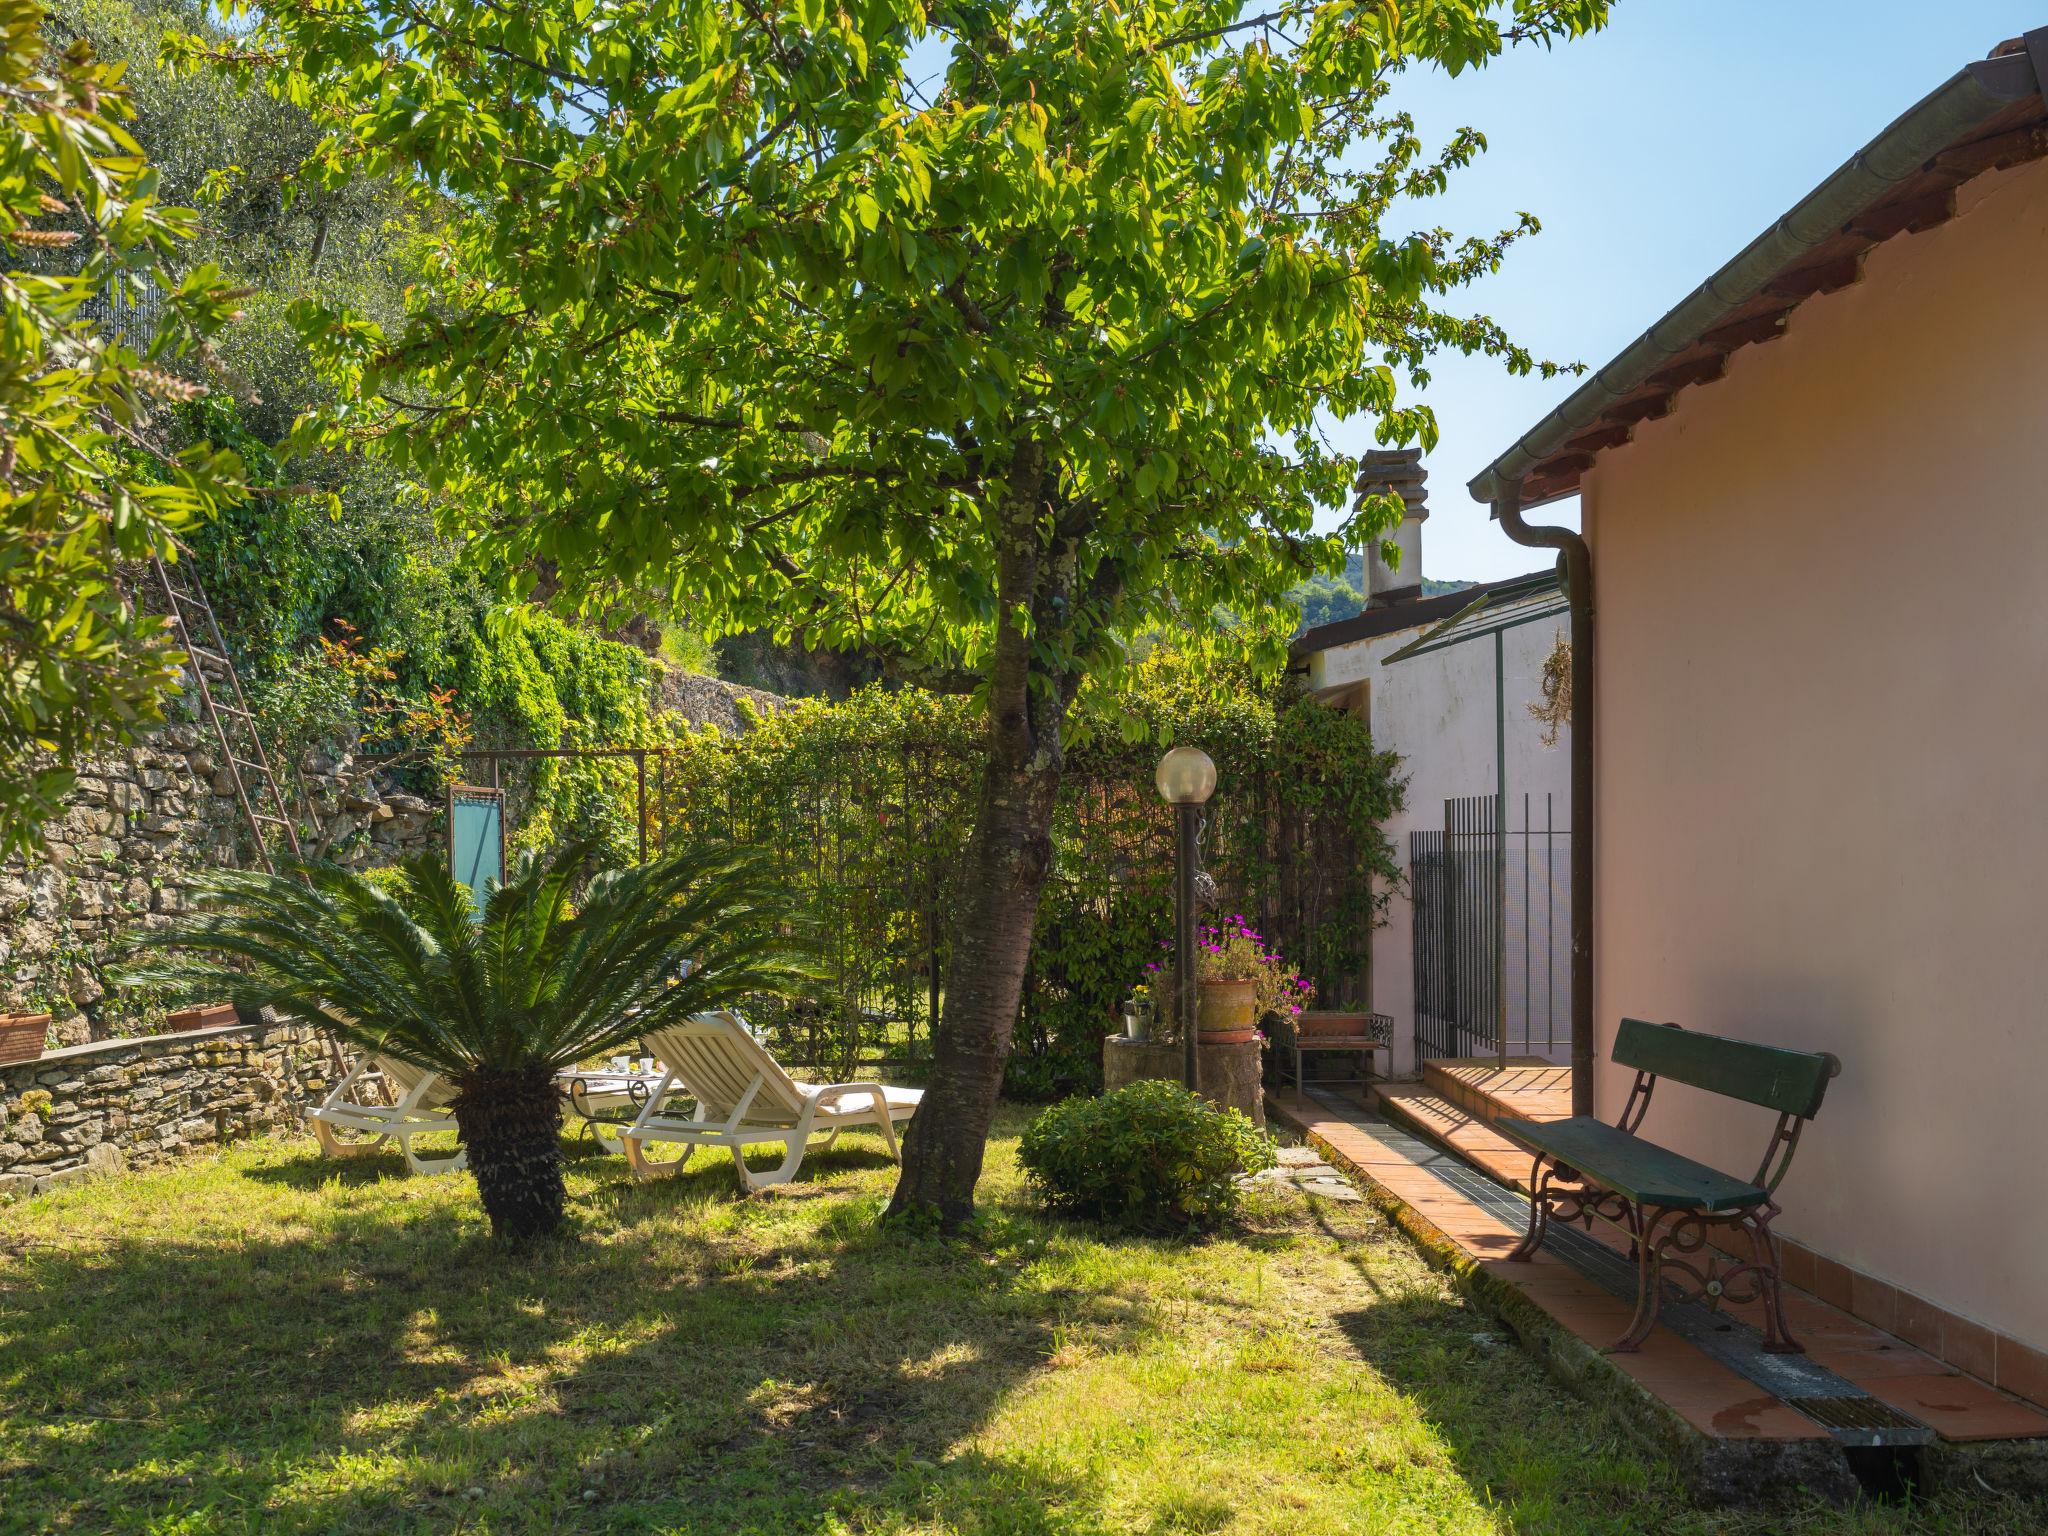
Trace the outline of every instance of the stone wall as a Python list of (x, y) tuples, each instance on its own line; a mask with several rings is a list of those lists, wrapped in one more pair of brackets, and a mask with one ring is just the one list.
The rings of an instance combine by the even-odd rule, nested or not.
[[(148, 1029), (157, 1020), (139, 1000), (110, 997), (102, 969), (108, 943), (131, 926), (162, 923), (182, 908), (185, 885), (196, 871), (246, 864), (247, 829), (210, 728), (174, 722), (135, 748), (87, 762), (64, 815), (48, 826), (40, 859), (0, 864), (0, 1007), (52, 1013), (51, 1044), (65, 1045)], [(314, 814), (301, 820), (302, 846), (307, 853), (357, 867), (388, 864), (440, 837), (442, 810), (417, 796), (380, 788), (348, 757), (313, 753), (302, 766), (301, 782)]]
[(314, 1031), (291, 1022), (227, 1027), (86, 1044), (49, 1051), (39, 1060), (0, 1066), (0, 1198), (22, 1197), (99, 1174), (164, 1162), (185, 1153), (298, 1123), (299, 1106), (327, 1091), (331, 1061)]
[[(107, 951), (115, 937), (133, 927), (163, 923), (182, 910), (187, 883), (200, 870), (248, 866), (248, 830), (212, 728), (187, 720), (166, 725), (141, 745), (85, 763), (64, 815), (47, 826), (41, 858), (0, 864), (0, 1010), (49, 1011), (53, 1047), (148, 1033), (163, 1023), (158, 1000), (115, 995), (106, 982)], [(305, 854), (359, 869), (386, 865), (438, 844), (444, 835), (442, 806), (394, 787), (389, 776), (341, 751), (314, 750), (301, 761), (296, 781), (305, 803), (293, 805)], [(766, 713), (785, 702), (775, 695), (664, 667), (654, 683), (654, 705), (664, 713), (734, 733), (748, 729), (740, 700)]]
[(751, 727), (740, 707), (742, 700), (751, 705), (758, 714), (772, 713), (788, 702), (783, 696), (663, 664), (657, 671), (653, 687), (653, 707), (660, 713), (681, 719), (698, 726), (711, 725), (728, 734), (742, 734)]
[[(1259, 1043), (1211, 1043), (1197, 1040), (1197, 1092), (1220, 1108), (1240, 1110), (1256, 1125), (1265, 1125), (1262, 1082), (1263, 1048)], [(1122, 1035), (1105, 1036), (1103, 1060), (1104, 1094), (1112, 1093), (1137, 1081), (1158, 1079), (1178, 1083), (1183, 1080), (1184, 1058), (1181, 1045), (1133, 1041)]]

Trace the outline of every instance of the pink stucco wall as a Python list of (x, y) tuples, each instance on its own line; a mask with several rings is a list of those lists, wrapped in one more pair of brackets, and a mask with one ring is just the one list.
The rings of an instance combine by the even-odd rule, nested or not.
[[(2032, 1344), (2048, 1348), (2048, 161), (1985, 177), (1965, 189), (1957, 219), (1873, 251), (1862, 284), (1803, 305), (1782, 340), (1736, 353), (1724, 380), (1683, 392), (1673, 413), (1601, 459), (1584, 492), (1598, 591), (1597, 1012), (1603, 1063), (1617, 1018), (1633, 1015), (1839, 1054), (1845, 1064), (1783, 1190), (1781, 1230), (1824, 1254)], [(1743, 1174), (1761, 1151), (1769, 1116), (1667, 1084), (1645, 1133)], [(1601, 1113), (1619, 1108), (1626, 1076), (1602, 1066)]]

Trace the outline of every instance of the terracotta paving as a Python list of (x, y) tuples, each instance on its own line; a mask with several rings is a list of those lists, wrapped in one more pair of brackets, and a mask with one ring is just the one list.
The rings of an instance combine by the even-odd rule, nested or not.
[(1572, 1112), (1572, 1073), (1569, 1067), (1555, 1065), (1539, 1057), (1510, 1057), (1504, 1069), (1495, 1058), (1451, 1058), (1424, 1063), (1423, 1078), (1447, 1098), (1485, 1117), (1498, 1113), (1535, 1120), (1568, 1118)]
[(1372, 1091), (1375, 1106), (1390, 1118), (1404, 1123), (1419, 1134), (1449, 1146), (1469, 1162), (1496, 1179), (1526, 1191), (1532, 1163), (1531, 1154), (1493, 1128), (1487, 1121), (1436, 1093), (1429, 1085), (1410, 1083), (1374, 1083)]
[[(1338, 1110), (1284, 1089), (1267, 1095), (1268, 1108), (1298, 1131), (1320, 1137), (1345, 1162), (1417, 1212), (1493, 1276), (1522, 1292), (1560, 1325), (1604, 1351), (1628, 1326), (1633, 1305), (1546, 1253), (1525, 1264), (1504, 1261), (1522, 1234), (1444, 1182), (1430, 1168), (1453, 1153), (1435, 1151), (1419, 1162), (1373, 1138), (1351, 1120), (1363, 1107)], [(1789, 1284), (1786, 1288), (1787, 1320), (1813, 1360), (1955, 1441), (2048, 1437), (2048, 1415)], [(1661, 1325), (1635, 1354), (1607, 1354), (1605, 1358), (1704, 1433), (1725, 1440), (1797, 1441), (1826, 1438), (1826, 1430)], [(1442, 1127), (1467, 1160), (1486, 1170), (1512, 1153), (1511, 1181), (1527, 1179), (1527, 1156), (1479, 1119), (1413, 1085), (1376, 1085), (1375, 1094), (1421, 1127)], [(1730, 1314), (1754, 1325), (1758, 1319), (1754, 1305), (1727, 1307)]]

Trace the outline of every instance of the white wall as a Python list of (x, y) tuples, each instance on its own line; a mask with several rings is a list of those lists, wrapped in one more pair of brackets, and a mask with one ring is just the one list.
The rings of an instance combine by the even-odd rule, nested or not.
[[(1495, 793), (1497, 782), (1497, 720), (1494, 643), (1490, 636), (1385, 666), (1384, 658), (1417, 638), (1419, 627), (1331, 648), (1309, 656), (1309, 685), (1318, 695), (1345, 702), (1346, 691), (1364, 682), (1375, 746), (1401, 753), (1406, 806), (1386, 826), (1404, 876), (1409, 863), (1409, 832), (1443, 828), (1445, 799)], [(1569, 731), (1561, 730), (1555, 747), (1542, 745), (1543, 726), (1528, 713), (1539, 698), (1542, 667), (1567, 625), (1561, 617), (1508, 629), (1502, 637), (1510, 828), (1522, 826), (1522, 796), (1530, 796), (1535, 826), (1544, 826), (1544, 796), (1553, 795), (1556, 826), (1569, 826)], [(1393, 1071), (1414, 1072), (1412, 909), (1404, 886), (1390, 904), (1388, 924), (1375, 935), (1373, 1007), (1394, 1018)], [(1569, 1048), (1569, 975), (1558, 978), (1557, 1051), (1561, 1060)], [(1558, 921), (1569, 923), (1561, 902)]]

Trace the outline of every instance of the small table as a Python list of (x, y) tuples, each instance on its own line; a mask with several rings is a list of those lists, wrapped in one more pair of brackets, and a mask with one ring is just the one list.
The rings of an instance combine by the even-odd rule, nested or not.
[(592, 1135), (607, 1151), (617, 1152), (623, 1150), (614, 1132), (635, 1120), (666, 1075), (659, 1071), (569, 1069), (557, 1074), (556, 1085), (574, 1111), (585, 1120)]

